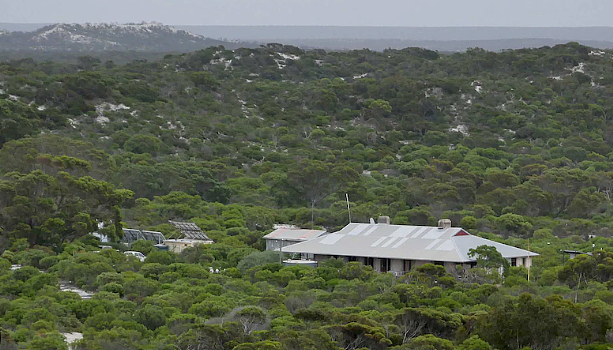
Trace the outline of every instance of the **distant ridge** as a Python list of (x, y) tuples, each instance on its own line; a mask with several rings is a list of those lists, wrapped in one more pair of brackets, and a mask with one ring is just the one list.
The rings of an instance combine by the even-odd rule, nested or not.
[(226, 38), (234, 40), (253, 40), (262, 41), (288, 39), (383, 39), (451, 41), (460, 40), (540, 39), (553, 39), (565, 41), (591, 40), (596, 41), (613, 41), (613, 27), (394, 27), (346, 26), (240, 26), (196, 25), (192, 26), (176, 25), (177, 28), (214, 38)]
[(304, 48), (320, 48), (332, 50), (360, 49), (365, 48), (380, 51), (389, 48), (421, 47), (441, 51), (464, 51), (468, 48), (477, 47), (493, 51), (509, 49), (531, 48), (556, 45), (575, 41), (588, 46), (606, 49), (613, 48), (613, 27), (475, 27), (383, 27), (317, 26), (177, 26), (177, 28), (184, 29), (197, 34), (205, 34), (210, 37), (265, 43), (275, 42), (294, 45)]
[(224, 45), (229, 48), (238, 44), (208, 38), (156, 22), (143, 23), (117, 24), (55, 24), (46, 26), (30, 32), (0, 32), (0, 51), (72, 51), (81, 52), (114, 51), (159, 52), (188, 52), (212, 46)]
[[(35, 24), (0, 23), (0, 52), (45, 51), (81, 52), (88, 51), (183, 52), (198, 50), (205, 47), (222, 45), (230, 49), (241, 47), (252, 47), (273, 42), (293, 45), (303, 48), (321, 48), (329, 50), (345, 50), (366, 48), (379, 51), (389, 48), (421, 47), (444, 52), (464, 51), (468, 48), (478, 47), (492, 51), (549, 46), (575, 41), (587, 46), (605, 49), (613, 48), (613, 27), (391, 27), (325, 26), (254, 26), (184, 25), (170, 26), (154, 22), (124, 25), (118, 24)], [(43, 40), (39, 36), (49, 30), (59, 33)]]
[[(379, 27), (365, 26), (277, 26), (273, 25), (263, 26), (202, 25), (173, 25), (173, 27), (209, 38), (227, 38), (231, 40), (248, 41), (259, 41), (287, 39), (386, 39), (450, 41), (455, 40), (491, 40), (514, 39), (552, 39), (566, 41), (576, 41), (587, 40), (608, 42), (613, 40), (613, 27), (447, 27), (408, 27), (386, 26)], [(54, 23), (0, 23), (0, 31), (34, 31)]]
[[(306, 49), (311, 49), (318, 48), (328, 50), (357, 50), (365, 48), (376, 51), (382, 51), (388, 49), (403, 49), (409, 47), (418, 47), (430, 50), (445, 52), (460, 52), (465, 51), (470, 48), (481, 48), (490, 51), (500, 51), (527, 48), (538, 48), (563, 44), (567, 44), (569, 40), (545, 39), (512, 39), (490, 40), (410, 40), (388, 39), (296, 39), (292, 40), (282, 40), (283, 43), (289, 44)], [(580, 40), (579, 43), (586, 46), (603, 49), (613, 49), (613, 42), (603, 41)]]

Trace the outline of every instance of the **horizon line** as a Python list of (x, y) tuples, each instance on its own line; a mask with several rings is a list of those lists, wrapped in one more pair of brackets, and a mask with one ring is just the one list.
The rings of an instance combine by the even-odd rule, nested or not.
[(164, 22), (152, 20), (152, 21), (119, 22), (115, 21), (87, 22), (10, 22), (0, 21), (0, 24), (21, 25), (41, 25), (64, 24), (128, 24), (151, 23), (159, 23), (171, 26), (204, 26), (227, 27), (308, 27), (321, 28), (329, 27), (352, 28), (409, 28), (413, 29), (422, 28), (447, 28), (451, 29), (458, 28), (498, 28), (539, 29), (585, 29), (608, 28), (613, 28), (613, 26), (608, 26), (604, 25), (598, 26), (509, 26), (487, 25), (469, 25), (413, 26), (391, 25), (348, 25), (326, 24), (246, 24), (248, 25), (240, 24), (168, 24)]

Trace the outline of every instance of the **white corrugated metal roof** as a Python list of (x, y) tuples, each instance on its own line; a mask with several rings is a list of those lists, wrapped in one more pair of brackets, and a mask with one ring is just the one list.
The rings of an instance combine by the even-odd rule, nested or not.
[(306, 253), (326, 255), (349, 256), (398, 259), (454, 262), (458, 263), (474, 261), (468, 257), (468, 250), (483, 245), (494, 246), (506, 258), (511, 258), (531, 256), (537, 256), (538, 254), (514, 247), (471, 235), (460, 228), (451, 228), (441, 229), (437, 227), (376, 224), (363, 224), (351, 223), (338, 232), (318, 237), (314, 239), (292, 245), (284, 248), (284, 252), (297, 253)]
[(294, 229), (292, 228), (279, 228), (268, 234), (263, 237), (265, 239), (279, 240), (300, 241), (305, 241), (316, 238), (327, 232), (323, 230)]

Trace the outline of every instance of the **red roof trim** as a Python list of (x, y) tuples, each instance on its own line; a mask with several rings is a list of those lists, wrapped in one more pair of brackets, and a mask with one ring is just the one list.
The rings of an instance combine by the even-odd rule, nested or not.
[(461, 236), (469, 236), (470, 234), (463, 230), (461, 230), (461, 231), (454, 235), (454, 237)]

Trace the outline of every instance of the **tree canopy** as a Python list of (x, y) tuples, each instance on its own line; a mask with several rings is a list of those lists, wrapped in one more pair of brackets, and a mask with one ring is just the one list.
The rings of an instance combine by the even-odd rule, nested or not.
[[(432, 349), (491, 350), (606, 348), (613, 344), (613, 202), (613, 98), (613, 53), (570, 43), (551, 47), (493, 52), (477, 49), (447, 54), (420, 49), (328, 52), (275, 44), (232, 50), (219, 47), (120, 64), (86, 56), (71, 63), (22, 59), (0, 62), (0, 349), (67, 349), (62, 333), (83, 333), (74, 349), (285, 350)], [(480, 246), (470, 252), (477, 266), (469, 269), (425, 263), (401, 277), (375, 273), (371, 267), (332, 258), (315, 268), (281, 265), (279, 252), (264, 252), (263, 238), (278, 223), (335, 231), (348, 223), (347, 197), (354, 223), (387, 214), (394, 224), (431, 225), (444, 218), (472, 234), (539, 253), (530, 269), (510, 265), (493, 246)], [(159, 251), (150, 243), (139, 242), (130, 247), (117, 243), (125, 227), (160, 231), (172, 237), (179, 234), (168, 220), (193, 221), (217, 243), (188, 248), (179, 254)], [(95, 230), (111, 238), (110, 249), (89, 234)], [(129, 248), (147, 254), (144, 262), (121, 253)], [(563, 250), (577, 251), (573, 260)]]

